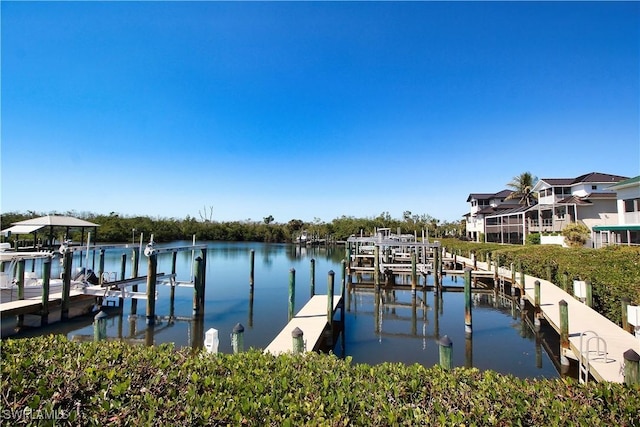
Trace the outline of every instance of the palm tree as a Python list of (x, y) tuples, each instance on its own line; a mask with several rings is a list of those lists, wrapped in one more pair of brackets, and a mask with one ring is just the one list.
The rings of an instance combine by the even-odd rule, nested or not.
[(525, 206), (530, 206), (534, 203), (536, 199), (535, 195), (532, 191), (533, 187), (538, 180), (539, 179), (529, 172), (525, 172), (517, 176), (513, 177), (512, 181), (506, 184), (513, 192), (505, 199), (519, 199), (519, 203), (527, 205)]

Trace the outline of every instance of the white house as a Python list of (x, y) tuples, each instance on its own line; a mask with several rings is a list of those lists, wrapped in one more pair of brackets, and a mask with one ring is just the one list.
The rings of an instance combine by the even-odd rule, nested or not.
[(617, 211), (617, 224), (612, 224), (598, 225), (593, 227), (592, 237), (595, 247), (600, 247), (613, 244), (632, 245), (640, 245), (640, 176), (621, 181), (608, 187), (617, 193), (616, 201)]
[[(569, 224), (578, 222), (584, 224), (592, 231), (594, 226), (617, 224), (616, 191), (611, 185), (627, 179), (627, 177), (593, 172), (573, 178), (546, 178), (538, 180), (531, 191), (537, 196), (537, 204), (528, 207), (521, 205), (509, 209), (485, 215), (484, 222), (485, 242), (524, 244), (527, 235), (531, 233), (542, 233), (542, 243), (553, 243), (562, 244), (563, 239), (559, 235), (549, 236), (553, 234), (558, 234)], [(587, 242), (591, 246), (594, 242)]]
[(464, 215), (466, 222), (466, 236), (471, 240), (476, 241), (480, 241), (480, 236), (485, 234), (485, 223), (484, 219), (486, 215), (505, 210), (518, 205), (517, 202), (509, 203), (505, 203), (505, 199), (513, 192), (510, 190), (503, 190), (497, 193), (471, 193), (468, 197), (467, 201), (470, 205), (470, 212)]

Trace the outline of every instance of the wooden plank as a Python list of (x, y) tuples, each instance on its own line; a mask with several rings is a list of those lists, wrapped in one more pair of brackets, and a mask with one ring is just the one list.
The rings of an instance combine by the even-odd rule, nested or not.
[[(293, 351), (292, 343), (293, 342), (291, 333), (296, 327), (303, 331), (303, 337), (306, 344), (306, 351), (312, 351), (320, 339), (327, 323), (327, 295), (314, 295), (307, 303), (282, 330), (266, 348), (265, 352), (271, 353), (275, 355)], [(334, 295), (333, 300), (333, 312), (334, 314), (341, 301), (340, 295)]]
[[(5, 302), (0, 304), (0, 314), (2, 318), (23, 314), (39, 314), (42, 308), (41, 297), (28, 298), (28, 299)], [(62, 298), (62, 292), (50, 294), (49, 299), (50, 307), (60, 305)], [(81, 290), (73, 289), (70, 292), (70, 298), (78, 297), (85, 294)]]

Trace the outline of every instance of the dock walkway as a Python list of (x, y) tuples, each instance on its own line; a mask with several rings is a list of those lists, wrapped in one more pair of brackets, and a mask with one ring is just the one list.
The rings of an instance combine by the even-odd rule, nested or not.
[[(640, 340), (551, 282), (529, 275), (525, 275), (524, 286), (525, 296), (533, 306), (535, 302), (535, 282), (540, 281), (540, 308), (543, 318), (560, 334), (560, 312), (559, 303), (562, 299), (567, 302), (569, 320), (568, 324), (569, 330), (570, 353), (564, 356), (570, 357), (588, 367), (588, 372), (598, 381), (604, 381), (624, 383), (624, 372), (622, 368), (624, 362), (623, 353), (631, 348), (640, 354)], [(595, 344), (587, 346), (589, 339), (595, 336), (600, 337), (606, 344), (607, 355), (605, 356), (598, 352)], [(458, 261), (468, 266), (473, 266), (472, 260), (458, 256)], [(476, 261), (478, 269), (489, 271), (488, 263)], [(499, 273), (507, 277), (511, 276), (510, 270), (501, 267)], [(517, 286), (519, 286), (520, 274), (516, 275)], [(599, 348), (604, 351), (604, 346)]]
[[(303, 331), (303, 338), (305, 342), (305, 351), (312, 351), (316, 349), (327, 325), (327, 313), (328, 303), (326, 295), (314, 295), (307, 303), (289, 322), (267, 347), (264, 352), (276, 355), (293, 351), (293, 343), (292, 332), (296, 327)], [(333, 314), (335, 314), (336, 310), (342, 303), (342, 297), (339, 295), (333, 295)]]
[[(34, 297), (21, 300), (17, 300), (0, 303), (0, 314), (1, 318), (4, 318), (17, 315), (30, 314), (38, 314), (42, 309), (42, 297)], [(62, 292), (50, 294), (49, 299), (49, 306), (54, 307), (60, 305), (62, 300)], [(70, 290), (70, 300), (86, 295), (82, 290), (74, 289)]]

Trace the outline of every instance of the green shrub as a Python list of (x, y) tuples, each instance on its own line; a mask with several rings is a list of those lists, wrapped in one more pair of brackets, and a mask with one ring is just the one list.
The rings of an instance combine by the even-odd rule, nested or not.
[[(579, 384), (571, 380), (525, 380), (489, 371), (459, 368), (449, 372), (437, 367), (388, 363), (375, 366), (351, 363), (333, 356), (316, 354), (272, 356), (254, 350), (236, 355), (191, 353), (191, 349), (174, 350), (169, 344), (156, 347), (132, 346), (122, 342), (81, 343), (69, 342), (64, 337), (51, 336), (27, 339), (2, 341), (1, 382), (3, 394), (2, 414), (20, 413), (26, 406), (34, 413), (50, 411), (65, 415), (58, 425), (284, 425), (378, 426), (395, 425), (548, 425), (631, 426), (640, 423), (640, 389), (609, 383)], [(10, 425), (18, 423), (5, 417)]]
[(531, 233), (526, 236), (526, 244), (529, 245), (539, 245), (541, 240), (541, 237), (539, 233)]

